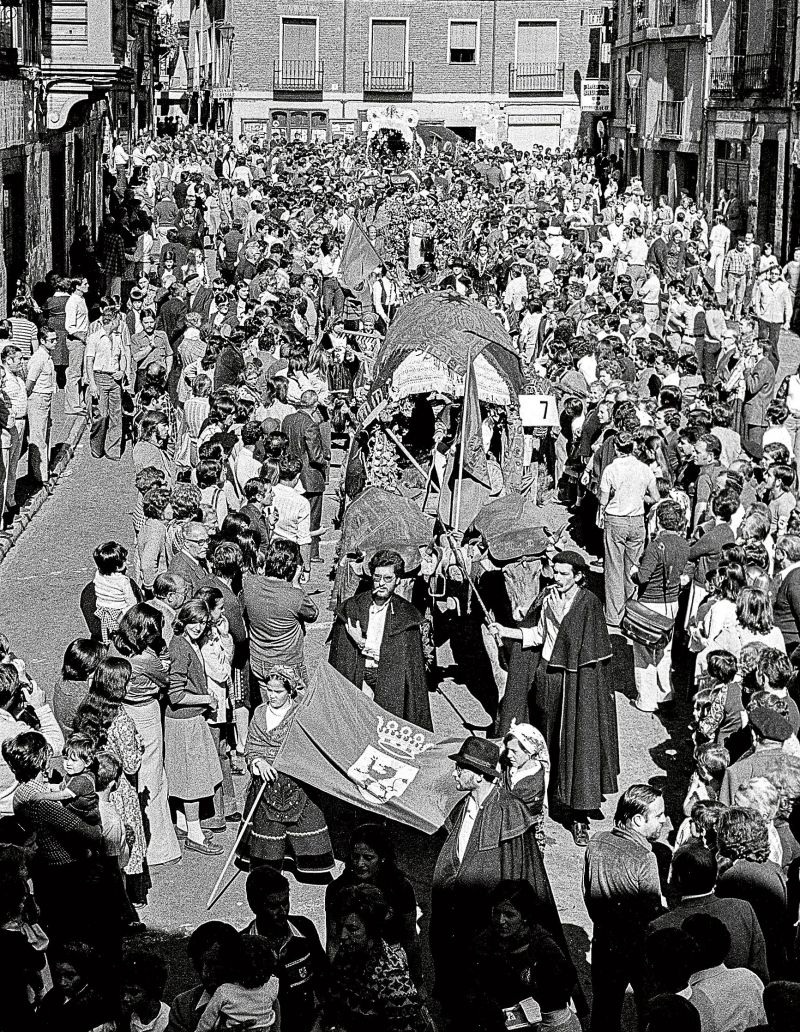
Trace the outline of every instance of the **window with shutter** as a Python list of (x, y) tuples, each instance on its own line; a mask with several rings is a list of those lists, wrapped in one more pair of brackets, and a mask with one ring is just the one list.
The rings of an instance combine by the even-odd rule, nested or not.
[(451, 21), (449, 37), (449, 63), (477, 64), (478, 58), (478, 21)]
[(285, 18), (282, 21), (282, 60), (285, 65), (295, 62), (314, 62), (316, 58), (317, 32), (317, 24), (316, 19)]
[(520, 21), (517, 27), (517, 65), (550, 65), (555, 66), (558, 62), (558, 22)]

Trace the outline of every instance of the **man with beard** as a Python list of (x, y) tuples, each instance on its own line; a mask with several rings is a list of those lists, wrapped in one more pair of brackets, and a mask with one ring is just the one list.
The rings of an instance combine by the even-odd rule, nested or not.
[(374, 555), (369, 564), (374, 587), (347, 600), (339, 610), (331, 633), (330, 664), (370, 697), (382, 708), (422, 728), (432, 730), (422, 635), (423, 617), (415, 607), (395, 593), (399, 579), (404, 571), (404, 561), (397, 552), (382, 549)]
[(447, 836), (436, 863), (432, 885), (431, 924), (431, 947), (436, 973), (436, 993), (446, 1008), (452, 1007), (463, 992), (463, 951), (485, 924), (491, 892), (504, 880), (521, 880), (531, 884), (540, 905), (538, 921), (562, 944), (563, 935), (554, 899), (535, 836), (533, 819), (526, 806), (499, 783), (499, 747), (488, 739), (469, 737), (451, 758), (456, 763), (453, 775), (458, 789), (465, 794), (446, 822)]

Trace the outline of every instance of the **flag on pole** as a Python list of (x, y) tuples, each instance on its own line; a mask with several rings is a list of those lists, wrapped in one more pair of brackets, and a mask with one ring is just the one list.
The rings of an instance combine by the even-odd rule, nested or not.
[(446, 526), (460, 532), (469, 526), (479, 510), (490, 500), (490, 480), (483, 440), (479, 398), (473, 360), (469, 360), (467, 367), (459, 444), (448, 455), (440, 489), (438, 512), (439, 517)]
[(462, 472), (487, 488), (490, 483), (485, 450), (483, 440), (479, 398), (473, 360), (469, 362), (467, 367), (461, 432), (464, 437)]
[(339, 281), (343, 287), (354, 292), (360, 291), (363, 287), (369, 274), (382, 266), (382, 260), (357, 221), (352, 219), (343, 247), (341, 255), (338, 276)]
[(321, 661), (299, 706), (291, 728), (274, 761), (274, 766), (285, 774), (351, 804), (431, 834), (441, 827), (461, 795), (454, 784), (452, 754), (456, 753), (464, 737), (436, 735), (382, 709), (325, 661)]

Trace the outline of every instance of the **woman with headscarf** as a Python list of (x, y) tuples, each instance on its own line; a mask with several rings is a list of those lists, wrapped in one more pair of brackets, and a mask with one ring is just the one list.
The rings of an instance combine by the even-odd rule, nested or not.
[(541, 853), (545, 851), (544, 817), (548, 784), (550, 776), (550, 761), (546, 743), (540, 731), (529, 723), (517, 723), (512, 717), (511, 728), (504, 738), (501, 754), (504, 786), (527, 806), (534, 819), (535, 834)]
[(323, 813), (296, 781), (275, 769), (273, 763), (292, 726), (298, 704), (298, 695), (306, 686), (292, 666), (276, 665), (266, 674), (264, 694), (266, 701), (256, 708), (250, 723), (245, 749), (246, 761), (252, 776), (245, 805), (245, 814), (250, 813), (261, 791), (262, 781), (266, 785), (239, 850), (239, 855), (249, 860), (251, 865), (267, 864), (281, 869), (288, 846), (294, 859), (298, 876), (304, 874), (315, 876), (332, 871), (335, 865), (329, 833)]

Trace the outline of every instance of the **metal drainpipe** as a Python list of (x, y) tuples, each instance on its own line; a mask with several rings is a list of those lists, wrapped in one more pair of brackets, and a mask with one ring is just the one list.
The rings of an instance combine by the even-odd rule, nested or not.
[(347, 51), (347, 19), (348, 7), (347, 0), (343, 0), (342, 48), (342, 80), (341, 85), (342, 97), (341, 101), (342, 109), (341, 117), (344, 119), (346, 115), (346, 102), (345, 98), (346, 88), (347, 60), (346, 61)]

